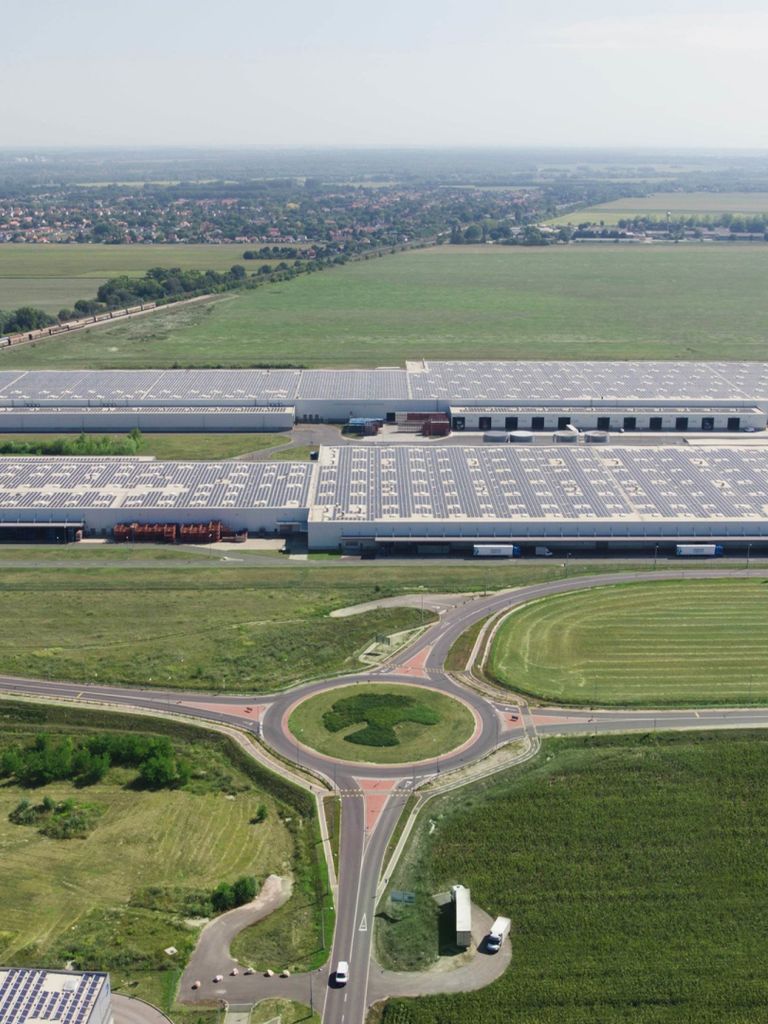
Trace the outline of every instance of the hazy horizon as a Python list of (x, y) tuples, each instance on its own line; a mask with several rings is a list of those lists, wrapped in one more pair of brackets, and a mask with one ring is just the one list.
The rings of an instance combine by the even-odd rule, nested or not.
[(478, 0), (471, 9), (450, 0), (392, 1), (385, 6), (353, 0), (328, 0), (323, 6), (300, 0), (282, 10), (237, 0), (221, 0), (214, 12), (176, 0), (160, 5), (138, 0), (126, 10), (91, 0), (12, 2), (4, 17), (5, 54), (0, 70), (0, 137), (5, 148), (169, 147), (571, 149), (760, 150), (768, 146), (768, 131), (761, 116), (767, 73), (762, 58), (768, 12), (752, 6), (733, 10), (710, 0), (651, 0), (640, 15), (627, 1), (585, 0), (576, 11), (566, 0), (542, 0), (534, 12), (502, 0)]

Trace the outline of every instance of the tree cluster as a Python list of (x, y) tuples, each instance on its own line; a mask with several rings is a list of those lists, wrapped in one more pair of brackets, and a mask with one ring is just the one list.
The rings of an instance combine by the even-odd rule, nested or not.
[(137, 278), (122, 276), (110, 279), (98, 288), (96, 301), (107, 309), (115, 309), (146, 302), (174, 301), (180, 298), (226, 291), (241, 286), (246, 276), (245, 269), (238, 264), (225, 273), (212, 270), (205, 270), (155, 267), (149, 270), (144, 276)]
[(220, 883), (213, 892), (211, 897), (213, 909), (217, 913), (221, 913), (250, 902), (255, 899), (257, 891), (256, 880), (254, 876), (243, 876), (231, 884), (224, 882)]
[(24, 306), (12, 311), (0, 310), (0, 335), (7, 335), (26, 332), (53, 325), (57, 321), (44, 311), (31, 306)]
[(31, 746), (8, 748), (0, 759), (0, 777), (13, 779), (22, 786), (39, 786), (66, 779), (72, 780), (81, 785), (94, 784), (102, 779), (111, 766), (116, 765), (138, 769), (138, 782), (151, 788), (166, 788), (184, 786), (192, 776), (190, 766), (177, 756), (168, 737), (150, 737), (142, 735), (106, 734), (75, 740), (68, 736), (58, 738), (48, 733), (37, 734)]

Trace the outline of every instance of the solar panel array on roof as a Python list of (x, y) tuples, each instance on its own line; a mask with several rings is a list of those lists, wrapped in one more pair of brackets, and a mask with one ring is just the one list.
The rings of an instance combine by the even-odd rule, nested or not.
[(294, 399), (298, 385), (299, 370), (136, 370), (114, 371), (32, 371), (7, 379), (0, 379), (0, 401), (61, 403), (148, 404), (179, 403), (198, 404), (286, 403)]
[(203, 513), (210, 508), (299, 508), (307, 505), (312, 468), (309, 463), (269, 462), (177, 463), (149, 461), (78, 459), (8, 458), (0, 461), (0, 510), (22, 509), (169, 509), (198, 508)]
[(77, 973), (39, 969), (12, 968), (0, 970), (0, 1024), (24, 1024), (28, 1021), (49, 1021), (64, 1024), (87, 1024), (102, 990), (106, 987), (108, 993), (108, 975), (100, 972)]
[(410, 364), (407, 369), (385, 368), (366, 370), (215, 369), (205, 370), (0, 371), (0, 402), (65, 404), (164, 404), (207, 405), (292, 403), (298, 399), (305, 401), (422, 401), (457, 405), (468, 402), (493, 404), (519, 401), (544, 405), (572, 401), (649, 401), (658, 404), (683, 401), (754, 402), (768, 399), (768, 363), (620, 362), (447, 361)]
[(308, 370), (302, 371), (298, 389), (297, 398), (307, 400), (351, 401), (404, 400), (408, 399), (408, 377), (405, 370), (395, 369), (380, 370)]
[(613, 448), (597, 452), (592, 449), (535, 448), (531, 449), (442, 446), (347, 446), (322, 450), (318, 466), (312, 517), (324, 521), (533, 519), (542, 520), (765, 519), (768, 515), (768, 453), (758, 449), (658, 447)]
[(447, 400), (457, 405), (464, 401), (495, 403), (513, 401), (552, 403), (556, 401), (583, 400), (636, 400), (664, 402), (683, 400), (702, 401), (756, 400), (768, 396), (768, 364), (635, 361), (631, 362), (567, 361), (536, 362), (520, 361), (471, 362), (467, 361), (426, 362), (424, 370), (409, 373), (409, 384), (413, 398)]

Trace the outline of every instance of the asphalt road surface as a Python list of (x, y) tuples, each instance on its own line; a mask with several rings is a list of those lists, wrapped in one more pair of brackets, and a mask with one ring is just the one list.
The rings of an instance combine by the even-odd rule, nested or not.
[[(500, 690), (487, 696), (449, 676), (444, 669), (445, 658), (454, 641), (474, 623), (490, 615), (548, 595), (606, 585), (677, 578), (681, 574), (659, 570), (563, 579), (445, 605), (439, 620), (410, 645), (374, 671), (312, 682), (280, 694), (223, 696), (155, 689), (134, 689), (0, 677), (0, 692), (25, 695), (41, 700), (54, 697), (85, 703), (108, 704), (129, 711), (151, 710), (176, 713), (261, 734), (265, 743), (282, 757), (323, 778), (342, 796), (342, 824), (334, 941), (331, 959), (323, 970), (291, 979), (285, 989), (322, 1009), (323, 1024), (363, 1024), (371, 1000), (383, 997), (381, 972), (377, 970), (375, 985), (370, 989), (371, 949), (377, 890), (389, 841), (412, 788), (489, 754), (498, 744), (526, 736), (682, 729), (768, 727), (768, 709), (653, 710), (537, 708), (533, 714), (523, 700)], [(478, 725), (473, 739), (458, 751), (416, 764), (376, 766), (335, 760), (302, 746), (287, 732), (286, 721), (290, 708), (300, 699), (336, 686), (372, 679), (433, 687), (464, 702), (474, 711)], [(686, 569), (685, 578), (701, 579), (740, 576), (765, 577), (765, 570)], [(274, 978), (266, 991), (263, 979), (253, 977), (253, 982), (237, 981), (238, 999), (281, 994)], [(350, 978), (347, 986), (335, 987), (332, 974), (339, 959), (350, 963)], [(223, 971), (224, 964), (197, 961), (200, 973), (210, 977)], [(246, 703), (260, 706), (260, 721), (242, 714)], [(502, 724), (511, 703), (521, 710), (514, 723)], [(369, 803), (376, 786), (381, 790), (374, 814)], [(424, 992), (431, 991), (430, 975), (425, 975)], [(181, 999), (194, 1001), (193, 993), (181, 992)]]

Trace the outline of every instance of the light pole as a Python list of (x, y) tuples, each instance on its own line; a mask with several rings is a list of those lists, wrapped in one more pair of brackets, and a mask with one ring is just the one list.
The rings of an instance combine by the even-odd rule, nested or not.
[(748, 572), (750, 568), (750, 560), (751, 550), (752, 544), (750, 543), (747, 547), (747, 562), (746, 567)]
[(653, 567), (655, 571), (657, 567), (658, 549), (658, 545), (657, 543), (654, 547), (654, 563)]

